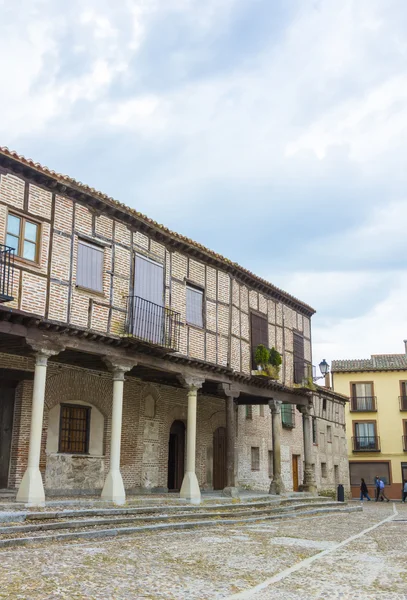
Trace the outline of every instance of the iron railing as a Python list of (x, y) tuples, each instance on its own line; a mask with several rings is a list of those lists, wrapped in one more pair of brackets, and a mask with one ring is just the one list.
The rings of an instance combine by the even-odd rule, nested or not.
[(402, 435), (403, 451), (406, 452), (407, 452), (407, 437), (405, 434), (403, 437)]
[(309, 363), (303, 361), (295, 360), (294, 358), (294, 384), (300, 384), (305, 386), (309, 383), (313, 381), (313, 366)]
[(399, 396), (400, 411), (407, 411), (407, 396)]
[(14, 260), (14, 248), (0, 244), (0, 303), (10, 302), (14, 299), (12, 295), (13, 291)]
[(283, 403), (281, 407), (281, 415), (282, 425), (283, 427), (291, 429), (295, 427), (295, 406), (291, 404), (285, 404)]
[(177, 351), (179, 350), (180, 334), (180, 328), (181, 322), (179, 313), (163, 306), (161, 306), (137, 296), (129, 296), (127, 303), (127, 311), (126, 328), (127, 334), (146, 342)]
[(377, 412), (376, 400), (375, 396), (356, 396), (351, 398), (350, 409), (353, 412)]
[(353, 451), (378, 452), (380, 451), (380, 438), (377, 436), (356, 436), (352, 438), (352, 443)]

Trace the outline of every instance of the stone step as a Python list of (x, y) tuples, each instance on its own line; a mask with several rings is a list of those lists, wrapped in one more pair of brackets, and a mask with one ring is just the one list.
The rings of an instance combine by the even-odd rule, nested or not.
[(34, 511), (9, 511), (0, 512), (0, 523), (8, 522), (12, 521), (16, 522), (51, 519), (65, 519), (75, 517), (92, 517), (112, 515), (118, 516), (122, 515), (153, 514), (160, 514), (164, 512), (176, 514), (180, 512), (206, 512), (230, 510), (246, 510), (250, 511), (271, 506), (293, 506), (306, 503), (323, 502), (328, 503), (333, 501), (329, 498), (314, 496), (298, 496), (296, 497), (268, 498), (261, 501), (222, 503), (206, 503), (199, 505), (185, 505), (181, 504), (173, 505), (157, 505), (138, 507), (127, 506), (118, 508), (102, 508), (98, 507), (90, 508), (76, 508), (51, 511), (44, 509), (38, 509)]
[[(264, 514), (262, 510), (260, 514), (238, 516), (233, 513), (233, 518), (225, 518), (224, 513), (214, 514), (204, 514), (204, 520), (199, 520), (196, 514), (197, 520), (191, 520), (192, 515), (184, 515), (175, 519), (167, 515), (155, 518), (155, 522), (150, 522), (146, 524), (140, 524), (140, 520), (146, 522), (146, 517), (140, 519), (131, 527), (117, 527), (118, 523), (113, 520), (109, 523), (111, 527), (103, 528), (106, 524), (103, 520), (98, 522), (99, 528), (94, 522), (90, 524), (84, 520), (74, 523), (75, 531), (67, 533), (49, 533), (50, 527), (40, 531), (35, 535), (20, 536), (19, 525), (15, 528), (11, 526), (1, 529), (8, 529), (0, 537), (0, 548), (33, 544), (46, 541), (66, 541), (78, 539), (89, 539), (127, 535), (149, 531), (156, 531), (168, 529), (186, 529), (196, 527), (212, 527), (216, 525), (233, 525), (289, 518), (297, 518), (314, 515), (325, 515), (335, 513), (347, 513), (361, 511), (361, 506), (347, 506), (342, 503), (334, 503), (328, 506), (326, 502), (319, 505), (304, 505), (296, 511), (288, 510), (274, 511)], [(61, 523), (63, 528), (67, 529), (67, 522)], [(199, 514), (199, 518), (202, 519), (203, 515)], [(26, 529), (25, 533), (30, 533)], [(35, 527), (31, 525), (26, 527)], [(59, 525), (55, 523), (51, 525)]]

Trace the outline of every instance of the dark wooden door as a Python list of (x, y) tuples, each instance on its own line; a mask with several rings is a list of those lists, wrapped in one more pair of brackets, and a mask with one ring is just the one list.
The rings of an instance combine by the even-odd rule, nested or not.
[(180, 490), (184, 474), (185, 444), (185, 424), (181, 421), (174, 421), (170, 430), (168, 457), (168, 481), (167, 486), (169, 490), (175, 492)]
[(268, 324), (267, 319), (253, 313), (251, 313), (251, 337), (252, 359), (252, 368), (255, 369), (257, 368), (254, 358), (254, 354), (258, 345), (262, 344), (268, 348), (269, 347), (268, 338)]
[(220, 427), (215, 430), (213, 437), (213, 486), (214, 490), (224, 489), (226, 486), (226, 430), (224, 427)]
[(10, 457), (13, 424), (14, 404), (14, 400), (15, 390), (10, 388), (0, 388), (0, 489), (8, 487), (8, 480)]
[(293, 489), (294, 491), (298, 491), (299, 487), (299, 482), (298, 461), (298, 455), (292, 455), (292, 462), (293, 482)]

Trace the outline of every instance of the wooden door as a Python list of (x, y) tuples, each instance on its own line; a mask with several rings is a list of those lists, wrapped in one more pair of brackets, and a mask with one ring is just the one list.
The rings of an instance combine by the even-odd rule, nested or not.
[(220, 427), (215, 430), (213, 437), (213, 486), (214, 490), (220, 490), (226, 488), (226, 430), (224, 427)]
[(184, 474), (185, 446), (185, 424), (181, 421), (174, 421), (170, 429), (168, 458), (168, 479), (167, 486), (169, 491), (175, 492), (180, 490)]
[(1, 388), (0, 391), (0, 489), (8, 487), (8, 479), (10, 459), (11, 445), (13, 424), (14, 404), (14, 398), (15, 390), (10, 388)]
[(292, 462), (293, 482), (293, 489), (294, 491), (298, 491), (299, 487), (299, 480), (298, 463), (298, 459), (299, 459), (298, 455), (292, 455)]

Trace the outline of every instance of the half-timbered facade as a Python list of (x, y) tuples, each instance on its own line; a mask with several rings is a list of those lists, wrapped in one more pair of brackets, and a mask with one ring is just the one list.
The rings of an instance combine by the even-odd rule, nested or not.
[[(298, 484), (309, 490), (316, 488), (312, 468), (311, 422), (304, 429), (300, 411), (312, 404), (312, 396), (306, 385), (311, 367), (311, 324), (312, 308), (232, 262), (193, 241), (175, 233), (122, 204), (70, 178), (58, 175), (3, 148), (0, 152), (0, 241), (3, 245), (0, 267), (0, 405), (2, 418), (0, 468), (0, 487), (18, 488), (18, 499), (33, 505), (43, 502), (44, 494), (101, 492), (104, 498), (123, 503), (126, 490), (180, 490), (181, 496), (199, 502), (201, 490), (246, 485), (263, 489), (269, 486), (276, 492), (293, 487), (292, 448), (298, 458)], [(277, 349), (283, 358), (278, 380), (254, 374), (253, 352), (258, 342)], [(287, 404), (295, 427), (282, 427), (287, 409)]]

